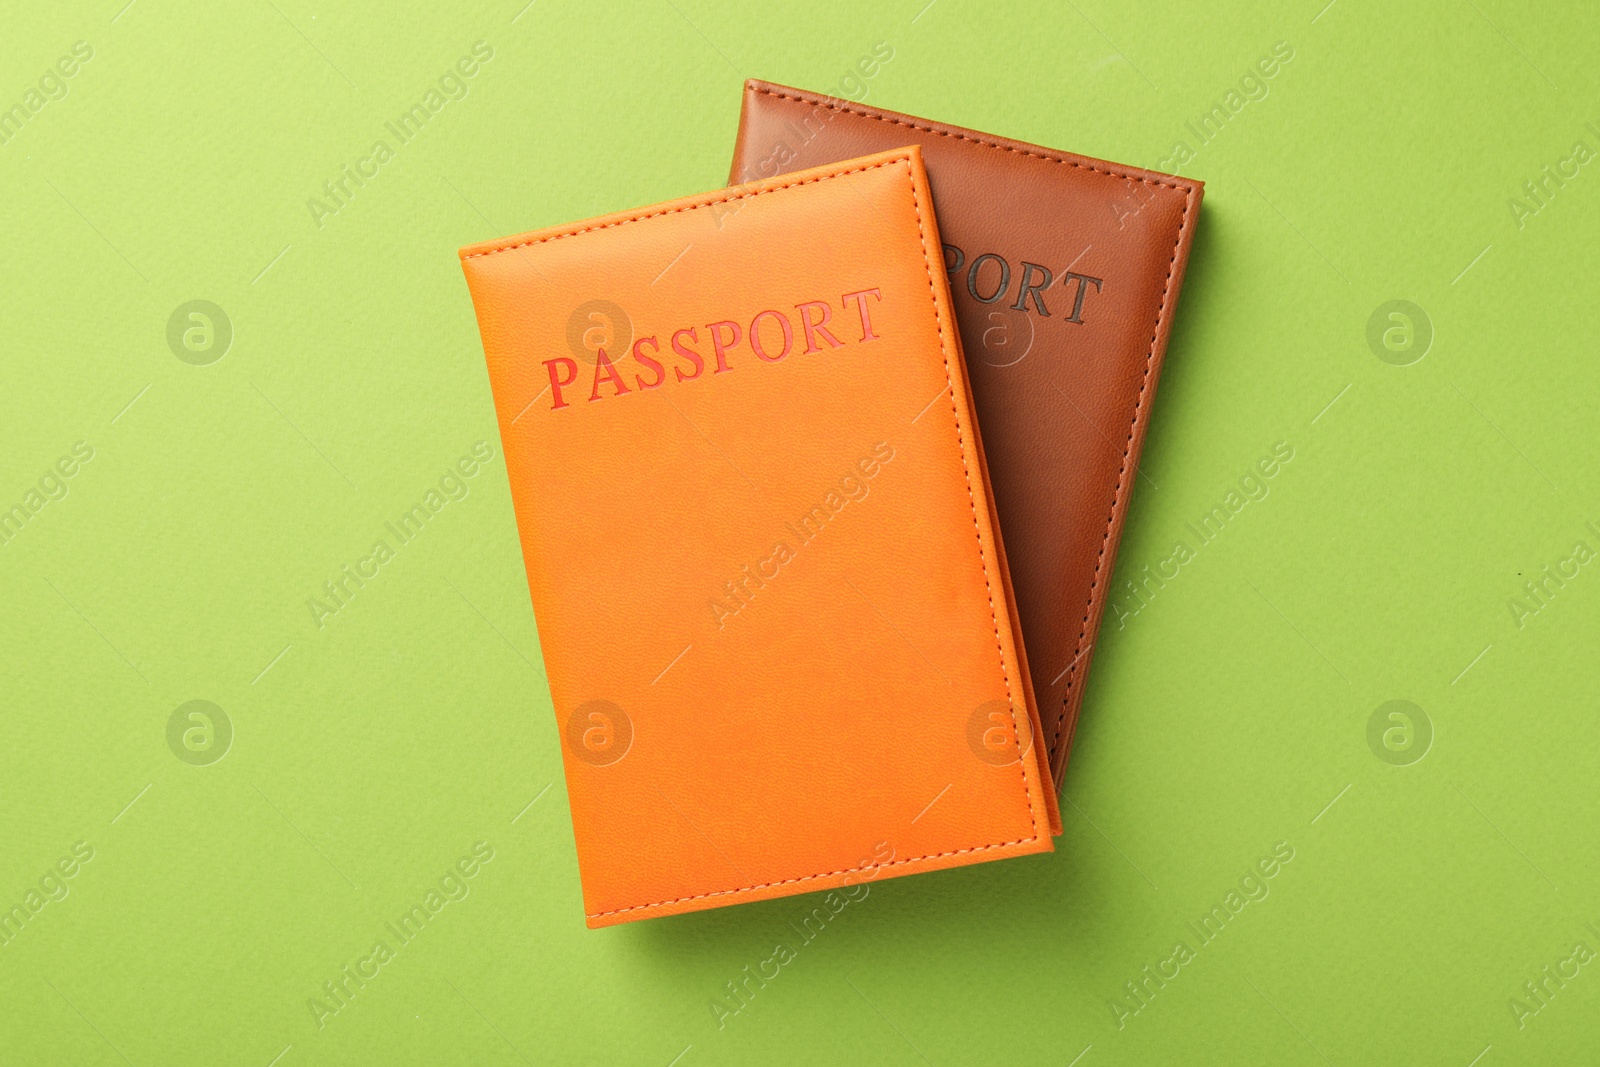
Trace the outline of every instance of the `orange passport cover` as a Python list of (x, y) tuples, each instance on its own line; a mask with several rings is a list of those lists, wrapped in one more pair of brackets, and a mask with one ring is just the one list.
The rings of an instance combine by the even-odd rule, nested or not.
[(847, 891), (868, 880), (1050, 850), (1060, 826), (1022, 652), (919, 149), (912, 147), (466, 248), (460, 254), (480, 325), (566, 772), (587, 920), (591, 927), (809, 891)]

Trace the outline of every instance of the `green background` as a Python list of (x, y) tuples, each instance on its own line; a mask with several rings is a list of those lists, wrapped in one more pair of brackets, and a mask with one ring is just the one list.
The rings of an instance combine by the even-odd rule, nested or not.
[[(94, 55), (1, 149), (0, 508), (19, 503), (80, 440), (94, 453), (0, 550), (0, 908), (18, 904), (79, 841), (94, 854), (0, 951), (0, 1060), (7, 1064), (710, 1063), (1555, 1063), (1594, 1057), (1600, 963), (1535, 1002), (1522, 986), (1600, 939), (1595, 693), (1600, 564), (1591, 562), (1518, 619), (1524, 580), (1600, 542), (1593, 327), (1600, 164), (1590, 163), (1519, 221), (1507, 202), (1582, 141), (1600, 150), (1593, 8), (1495, 0), (1133, 6), (914, 0), (877, 5), (662, 0), (613, 8), (551, 0), (324, 8), (299, 0), (103, 2), (15, 7), (0, 45), (0, 107), (15, 105), (81, 39)], [(1107, 620), (1088, 687), (1057, 853), (876, 884), (719, 1028), (711, 1004), (815, 902), (797, 898), (586, 931), (560, 763), (477, 332), (454, 250), (465, 243), (708, 189), (724, 181), (745, 75), (828, 91), (880, 40), (894, 57), (857, 89), (869, 102), (1091, 155), (1155, 167), (1184, 139), (1207, 194), (1117, 573), (1124, 618)], [(306, 1003), (482, 840), (495, 858), (322, 1029)], [(320, 629), (306, 605), (482, 439), (495, 458)], [(1155, 564), (1280, 441), (1294, 458), (1142, 608), (1121, 585)], [(168, 316), (197, 298), (220, 305), (234, 334), (222, 359), (193, 366), (168, 347)], [(204, 767), (180, 760), (166, 733), (175, 708), (211, 700), (233, 725), (225, 758)], [(481, 39), (494, 55), (409, 144), (384, 130)], [(1202, 147), (1187, 129), (1282, 40), (1294, 57)], [(1400, 298), (1424, 309), (1432, 345), (1380, 360), (1367, 338), (1373, 311)], [(1189, 928), (1282, 841), (1294, 856), (1208, 945)], [(320, 227), (306, 203), (383, 139), (395, 155)], [(1368, 719), (1391, 699), (1417, 704), (1410, 750), (1368, 744)], [(1124, 988), (1182, 939), (1195, 956), (1135, 1014)]]

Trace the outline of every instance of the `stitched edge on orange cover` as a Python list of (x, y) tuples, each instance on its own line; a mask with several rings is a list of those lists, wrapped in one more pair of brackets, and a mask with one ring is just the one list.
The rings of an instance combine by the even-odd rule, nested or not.
[[(1074, 167), (1123, 181), (1135, 181), (1183, 193), (1184, 205), (1169, 264), (1141, 382), (1122, 451), (1121, 464), (1080, 627), (1068, 667), (1069, 676), (1054, 729), (1063, 754), (1059, 767), (1053, 757), (1049, 764), (1057, 786), (1066, 761), (1062, 731), (1078, 675), (1077, 666), (1086, 653), (1084, 643), (1094, 611), (1097, 591), (1101, 588), (1111, 534), (1126, 511), (1129, 459), (1135, 440), (1148, 421), (1145, 406), (1152, 366), (1171, 304), (1171, 286), (1178, 254), (1188, 236), (1195, 193), (1204, 186), (1199, 180), (1164, 181), (1149, 172), (1104, 161), (1095, 161), (1023, 142), (1011, 142), (958, 127), (936, 125), (898, 113), (861, 110), (838, 98), (780, 87), (753, 78), (746, 81), (746, 91), (835, 110), (862, 117)], [(1077, 717), (1075, 713), (1064, 740), (1070, 741)]]
[[(695, 210), (897, 164), (905, 164), (929, 284), (932, 307), (946, 375), (946, 391), (950, 393), (953, 427), (966, 481), (980, 563), (988, 595), (1000, 669), (1013, 722), (1013, 738), (1022, 736), (1017, 724), (1011, 672), (1006, 665), (990, 573), (967, 455), (968, 445), (962, 432), (951, 363), (951, 341), (939, 312), (938, 292), (913, 159), (920, 158), (920, 148), (913, 146), (862, 158), (880, 162), (823, 168), (801, 173), (812, 175), (790, 180), (775, 179), (749, 192), (701, 194), (660, 207), (608, 215), (587, 225), (570, 224), (461, 248), (459, 255), (463, 261), (595, 231), (613, 228), (651, 218)], [(723, 896), (733, 896), (849, 874), (860, 868), (842, 869), (585, 914), (588, 920), (663, 908)], [(1018, 767), (1033, 836), (912, 857), (875, 866), (876, 871), (1041, 841), (1037, 815), (1019, 740)], [(1049, 768), (1035, 765), (1045, 775)]]

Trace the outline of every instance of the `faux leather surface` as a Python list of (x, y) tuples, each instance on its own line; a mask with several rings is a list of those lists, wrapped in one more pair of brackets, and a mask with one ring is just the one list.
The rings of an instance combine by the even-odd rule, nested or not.
[(1049, 850), (1060, 821), (1031, 703), (919, 150), (915, 147), (463, 249), (462, 262), (478, 315), (563, 752), (589, 926), (815, 890), (838, 890), (877, 878)]
[(924, 152), (944, 244), (943, 254), (967, 363), (1053, 775), (1061, 782), (1089, 666), (1202, 195), (1201, 182), (1082, 157), (752, 79), (747, 83), (731, 181), (746, 182), (911, 143)]

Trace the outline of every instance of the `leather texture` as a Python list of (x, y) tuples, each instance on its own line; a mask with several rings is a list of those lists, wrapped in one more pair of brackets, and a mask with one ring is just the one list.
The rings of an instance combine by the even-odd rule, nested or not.
[(1153, 401), (1203, 192), (1201, 182), (1065, 153), (753, 79), (747, 83), (730, 181), (737, 184), (911, 143), (923, 149), (944, 244), (943, 253), (1001, 525), (1054, 782), (1062, 780)]
[(913, 147), (466, 248), (459, 253), (478, 316), (563, 756), (588, 923), (592, 927), (816, 890), (848, 894), (869, 880), (1048, 850), (1061, 825), (1031, 697), (919, 150)]

